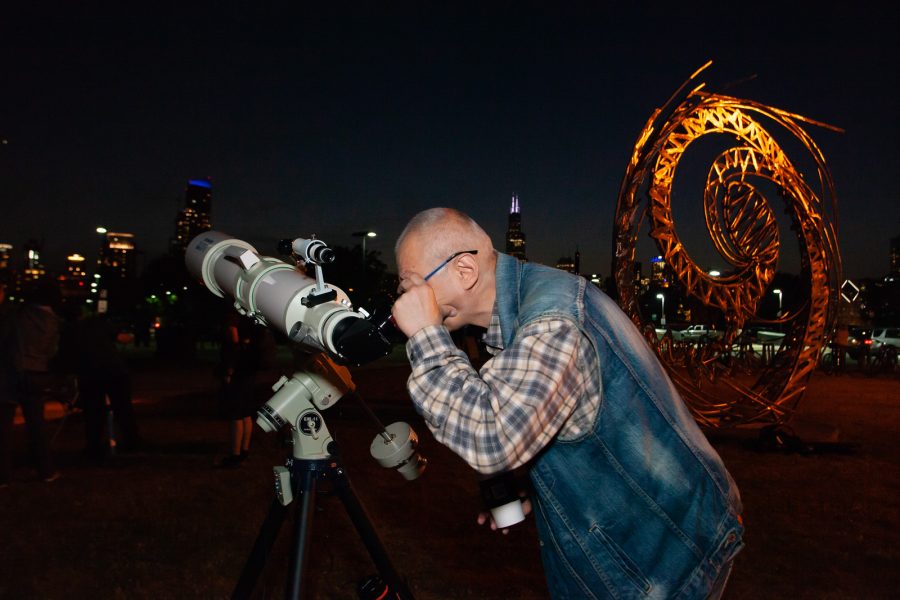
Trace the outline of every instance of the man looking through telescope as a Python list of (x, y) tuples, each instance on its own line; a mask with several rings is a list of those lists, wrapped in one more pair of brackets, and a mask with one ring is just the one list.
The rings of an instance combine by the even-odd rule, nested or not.
[[(482, 474), (495, 474), (526, 466), (533, 484), (535, 514), (546, 578), (553, 597), (647, 597), (720, 598), (735, 556), (742, 546), (741, 503), (736, 485), (694, 421), (657, 358), (628, 317), (610, 299), (583, 278), (537, 264), (523, 262), (494, 250), (489, 237), (470, 217), (454, 209), (433, 208), (414, 216), (395, 244), (401, 294), (391, 310), (398, 327), (408, 336), (407, 351), (412, 368), (407, 390), (435, 437)], [(483, 340), (492, 357), (478, 372), (453, 342), (449, 332), (473, 324), (487, 329)]]

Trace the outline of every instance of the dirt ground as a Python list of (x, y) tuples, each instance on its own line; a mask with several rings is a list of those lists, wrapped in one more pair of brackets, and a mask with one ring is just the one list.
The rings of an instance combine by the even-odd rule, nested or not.
[[(214, 467), (226, 450), (227, 422), (218, 417), (216, 385), (210, 361), (172, 364), (145, 357), (133, 357), (136, 408), (146, 447), (136, 454), (116, 456), (100, 467), (81, 457), (83, 426), (80, 413), (50, 422), (54, 453), (64, 477), (50, 485), (40, 482), (26, 464), (24, 427), (16, 427), (16, 468), (12, 485), (0, 492), (0, 598), (229, 598), (273, 498), (272, 466), (283, 464), (290, 453), (277, 436), (256, 430), (252, 455), (239, 469), (225, 470)], [(739, 485), (745, 505), (746, 547), (737, 559), (726, 599), (895, 598), (900, 587), (900, 491), (900, 379), (853, 375), (829, 376), (816, 374), (793, 425), (804, 442), (827, 442), (810, 454), (759, 451), (756, 430), (713, 432), (709, 435)], [(406, 366), (388, 361), (353, 371), (359, 390), (384, 424), (403, 419), (416, 429), (429, 464), (424, 475), (411, 483), (377, 465), (367, 449), (379, 429), (359, 404), (348, 398), (324, 413), (327, 425), (340, 444), (345, 468), (397, 570), (406, 578), (413, 594), (419, 599), (478, 599), (547, 598), (534, 526), (530, 519), (504, 536), (477, 526), (474, 519), (481, 506), (475, 477), (462, 461), (437, 444), (405, 399)], [(310, 536), (309, 563), (303, 574), (308, 598), (356, 598), (356, 582), (376, 572), (341, 503), (323, 483), (319, 489)], [(282, 597), (293, 530), (286, 523), (256, 587), (255, 598)]]

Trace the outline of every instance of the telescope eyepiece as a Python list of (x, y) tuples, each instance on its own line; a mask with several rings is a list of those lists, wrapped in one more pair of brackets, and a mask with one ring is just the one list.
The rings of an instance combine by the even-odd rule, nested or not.
[(335, 253), (322, 240), (312, 239), (296, 238), (291, 243), (292, 252), (307, 262), (320, 265), (333, 262), (335, 259)]
[(325, 263), (332, 263), (335, 259), (335, 253), (329, 248), (325, 247), (316, 255), (318, 261)]

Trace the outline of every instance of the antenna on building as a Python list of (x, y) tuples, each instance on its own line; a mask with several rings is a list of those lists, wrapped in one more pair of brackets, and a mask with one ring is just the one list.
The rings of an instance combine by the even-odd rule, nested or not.
[(512, 197), (511, 207), (510, 214), (515, 214), (520, 213), (518, 197), (515, 192)]
[(508, 220), (508, 227), (506, 237), (506, 253), (523, 260), (527, 260), (525, 252), (525, 236), (521, 226), (521, 216), (518, 195), (513, 193)]

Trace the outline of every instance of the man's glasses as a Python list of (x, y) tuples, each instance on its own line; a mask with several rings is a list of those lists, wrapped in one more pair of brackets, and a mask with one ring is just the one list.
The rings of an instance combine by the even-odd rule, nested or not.
[(466, 254), (470, 254), (475, 255), (479, 252), (476, 250), (464, 250), (452, 254), (429, 273), (424, 277), (424, 281), (427, 281), (436, 274), (454, 259), (461, 255)]

